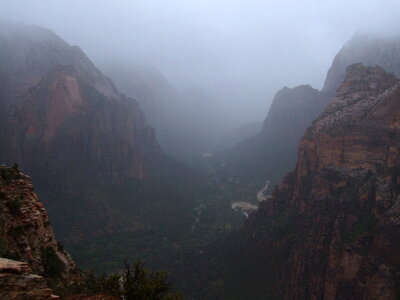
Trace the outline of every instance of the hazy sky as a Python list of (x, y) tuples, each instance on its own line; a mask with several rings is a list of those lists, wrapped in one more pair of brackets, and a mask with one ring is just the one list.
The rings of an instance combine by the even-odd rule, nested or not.
[(275, 92), (285, 85), (289, 87), (305, 83), (321, 88), (327, 70), (335, 54), (348, 39), (358, 30), (394, 30), (399, 28), (400, 0), (346, 0), (296, 0), (257, 0), (156, 0), (132, 1), (113, 0), (0, 0), (0, 19), (36, 24), (52, 29), (69, 43), (78, 45), (97, 63), (113, 57), (124, 57), (149, 63), (160, 69), (174, 86), (181, 90), (195, 86), (203, 88), (224, 103), (228, 113), (237, 114), (238, 120), (264, 119), (267, 108)]

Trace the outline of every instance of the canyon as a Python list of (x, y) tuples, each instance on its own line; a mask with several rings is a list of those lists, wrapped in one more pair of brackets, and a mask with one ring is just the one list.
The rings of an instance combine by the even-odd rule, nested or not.
[[(191, 299), (363, 299), (394, 300), (400, 298), (400, 124), (399, 39), (357, 35), (340, 50), (333, 61), (321, 91), (304, 84), (293, 88), (283, 87), (275, 96), (260, 132), (240, 142), (230, 150), (214, 151), (213, 146), (223, 130), (218, 122), (221, 112), (216, 109), (211, 115), (208, 108), (217, 106), (216, 101), (201, 90), (193, 89), (180, 93), (172, 87), (159, 71), (130, 67), (103, 66), (102, 70), (109, 73), (118, 87), (98, 69), (79, 47), (70, 45), (51, 31), (37, 26), (0, 23), (0, 162), (13, 167), (0, 166), (0, 211), (2, 224), (0, 231), (0, 285), (6, 286), (16, 299), (36, 292), (38, 299), (57, 299), (48, 287), (53, 278), (71, 283), (82, 275), (76, 266), (93, 267), (98, 271), (116, 271), (124, 259), (144, 256), (151, 264), (168, 270), (177, 286)], [(260, 124), (250, 124), (247, 132), (253, 132)], [(55, 237), (54, 229), (67, 250)], [(190, 167), (182, 161), (192, 161)], [(178, 105), (185, 98), (185, 105)]]

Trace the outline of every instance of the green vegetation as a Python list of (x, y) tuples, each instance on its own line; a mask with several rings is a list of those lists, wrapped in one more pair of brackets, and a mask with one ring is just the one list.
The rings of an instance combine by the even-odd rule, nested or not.
[(0, 166), (0, 176), (3, 181), (6, 185), (10, 184), (15, 174), (15, 171), (11, 168), (6, 167), (4, 166)]
[(20, 171), (18, 165), (19, 164), (14, 163), (13, 167), (7, 167), (3, 165), (0, 166), (0, 177), (6, 185), (10, 184), (13, 179), (21, 177), (20, 176)]
[(162, 271), (150, 271), (145, 268), (143, 263), (139, 260), (138, 260), (132, 265), (126, 262), (122, 274), (117, 274), (107, 275), (103, 274), (99, 276), (92, 272), (87, 273), (83, 282), (78, 285), (70, 287), (69, 292), (90, 295), (94, 295), (99, 294), (112, 296), (125, 299), (126, 300), (180, 300), (184, 297), (179, 293), (172, 291), (172, 285), (167, 280), (167, 274)]
[(64, 270), (65, 267), (64, 264), (59, 258), (52, 247), (47, 247), (41, 250), (41, 257), (42, 263), (44, 267), (44, 276), (48, 278), (59, 278)]
[(19, 256), (15, 254), (11, 251), (8, 243), (7, 240), (0, 238), (0, 257), (12, 259), (17, 260), (19, 259)]
[(141, 261), (137, 260), (132, 266), (125, 261), (125, 270), (122, 276), (122, 294), (126, 300), (151, 300), (155, 299), (166, 300), (176, 300), (183, 299), (182, 295), (178, 293), (170, 293), (171, 288), (171, 284), (167, 282), (167, 277), (166, 273), (161, 271), (151, 272), (145, 269)]
[(20, 213), (21, 205), (21, 199), (20, 197), (16, 197), (16, 198), (11, 199), (6, 202), (6, 205), (7, 207), (10, 211), (12, 215), (18, 215)]
[(24, 226), (15, 226), (17, 227), (12, 227), (10, 228), (8, 234), (9, 232), (9, 235), (15, 239), (18, 239), (24, 232)]
[(20, 173), (19, 167), (17, 163), (14, 163), (12, 167), (12, 168), (17, 175), (21, 174)]
[(369, 211), (362, 213), (358, 213), (358, 220), (357, 222), (350, 231), (345, 231), (343, 227), (344, 225), (343, 223), (342, 226), (342, 230), (343, 240), (345, 244), (349, 245), (353, 243), (353, 242), (364, 235), (369, 234), (370, 234), (377, 222), (377, 220), (371, 211)]

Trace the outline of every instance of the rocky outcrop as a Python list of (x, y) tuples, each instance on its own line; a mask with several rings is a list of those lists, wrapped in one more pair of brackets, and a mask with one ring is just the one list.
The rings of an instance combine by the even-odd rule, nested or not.
[(229, 160), (239, 172), (254, 177), (269, 178), (274, 184), (278, 182), (283, 175), (294, 167), (297, 147), (300, 139), (305, 130), (320, 113), (326, 105), (328, 101), (326, 95), (307, 85), (302, 85), (292, 89), (285, 87), (277, 93), (273, 101), (260, 133), (238, 144), (228, 155)]
[(297, 226), (301, 226), (302, 240), (294, 242), (286, 272), (285, 294), (287, 299), (396, 299), (400, 296), (398, 292), (400, 268), (399, 244), (400, 228), (397, 217), (400, 212), (398, 208), (400, 187), (400, 90), (399, 81), (379, 67), (372, 68), (357, 64), (349, 67), (346, 78), (339, 88), (336, 96), (321, 117), (317, 119), (307, 131), (300, 144), (297, 167), (294, 176), (294, 182), (290, 184), (284, 181), (276, 195), (288, 193), (289, 197), (275, 197), (274, 202), (285, 201), (290, 209), (297, 217)]
[(400, 82), (380, 67), (367, 67), (357, 64), (349, 67), (346, 78), (339, 88), (336, 96), (323, 113), (306, 132), (300, 143), (296, 170), (288, 175), (274, 192), (273, 197), (260, 205), (259, 211), (250, 216), (246, 231), (253, 233), (249, 251), (260, 258), (260, 248), (271, 255), (269, 262), (277, 276), (272, 281), (277, 299), (397, 299), (400, 295), (398, 290), (400, 270), (399, 242), (400, 232), (399, 220), (400, 182)]
[[(165, 156), (159, 146), (153, 129), (148, 126), (136, 101), (118, 92), (111, 81), (101, 73), (78, 47), (69, 45), (51, 31), (35, 26), (0, 23), (0, 30), (0, 152), (0, 164), (10, 165), (17, 163), (24, 172), (30, 174), (40, 199), (45, 204), (58, 237), (74, 255), (75, 259), (84, 267), (91, 268), (114, 269), (119, 267), (122, 260), (136, 253), (141, 256), (152, 252), (147, 250), (161, 244), (164, 239), (171, 241), (189, 232), (193, 221), (196, 198), (187, 196), (200, 186), (198, 176), (181, 164)], [(157, 241), (141, 238), (151, 231)]]
[[(67, 252), (63, 250), (61, 244), (57, 242), (46, 211), (43, 205), (38, 199), (34, 191), (33, 186), (29, 177), (21, 173), (15, 168), (8, 168), (0, 165), (0, 218), (2, 223), (0, 230), (0, 256), (14, 258), (28, 263), (34, 273), (48, 277), (65, 278), (70, 277), (75, 268), (75, 263)], [(20, 273), (27, 273), (25, 269), (26, 264), (20, 264), (21, 268)]]
[[(75, 236), (90, 233), (109, 230), (112, 226), (129, 229), (144, 227), (131, 218), (120, 217), (124, 213), (113, 207), (111, 196), (115, 193), (111, 189), (129, 180), (147, 180), (164, 157), (156, 140), (153, 129), (146, 124), (144, 117), (135, 100), (126, 97), (118, 92), (111, 81), (101, 73), (78, 47), (69, 45), (51, 31), (39, 27), (5, 23), (0, 23), (0, 63), (2, 67), (0, 73), (0, 145), (0, 162), (9, 165), (16, 163), (33, 178), (36, 187), (47, 207), (57, 230), (61, 233)], [(99, 192), (99, 186), (108, 190)]]
[(84, 295), (72, 295), (74, 296), (69, 296), (64, 299), (67, 300), (118, 300), (121, 298), (113, 297), (115, 296), (101, 295), (90, 296)]
[(322, 91), (334, 97), (336, 91), (346, 76), (346, 70), (349, 65), (356, 63), (362, 63), (368, 66), (374, 66), (378, 65), (385, 69), (385, 71), (390, 72), (398, 76), (400, 75), (400, 38), (397, 36), (380, 36), (375, 34), (357, 33), (351, 40), (347, 42), (335, 57), (326, 77)]
[(400, 76), (400, 39), (395, 36), (379, 36), (371, 34), (357, 34), (341, 49), (334, 59), (326, 77), (323, 89), (319, 91), (307, 86), (300, 86), (293, 89), (284, 88), (276, 94), (264, 123), (263, 127), (260, 133), (238, 144), (227, 156), (229, 162), (240, 174), (261, 180), (270, 179), (273, 184), (278, 183), (286, 173), (293, 169), (295, 165), (298, 144), (306, 128), (311, 125), (312, 121), (320, 115), (335, 94), (337, 89), (346, 76), (346, 69), (350, 64), (359, 63), (369, 66), (380, 65), (387, 72)]
[(24, 263), (8, 259), (0, 258), (0, 299), (17, 300), (24, 300), (28, 299), (37, 300), (44, 300), (59, 299), (59, 296), (53, 295), (51, 289), (48, 288), (46, 281), (43, 277), (37, 275), (31, 274), (31, 270), (27, 263)]
[(9, 147), (2, 147), (0, 151), (0, 160), (8, 165), (18, 161), (20, 166), (35, 178), (36, 184), (40, 189), (71, 189), (71, 183), (66, 178), (107, 182), (121, 182), (123, 178), (145, 178), (148, 174), (145, 165), (155, 155), (160, 154), (153, 130), (147, 126), (136, 102), (118, 93), (110, 80), (101, 74), (81, 50), (75, 46), (70, 46), (50, 31), (33, 26), (0, 24), (0, 41), (3, 46), (0, 53), (2, 64), (0, 85), (2, 112), (0, 142)]

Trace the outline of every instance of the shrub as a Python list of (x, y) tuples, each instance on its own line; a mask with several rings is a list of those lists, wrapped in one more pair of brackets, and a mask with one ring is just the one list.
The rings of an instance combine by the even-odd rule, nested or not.
[(122, 294), (126, 300), (150, 300), (154, 299), (171, 300), (178, 300), (183, 299), (182, 295), (178, 293), (170, 293), (171, 285), (167, 280), (167, 274), (161, 271), (151, 272), (145, 269), (143, 264), (139, 259), (132, 266), (125, 261), (125, 269), (122, 278)]
[(12, 167), (12, 169), (17, 173), (15, 174), (20, 174), (20, 172), (19, 167), (17, 163), (14, 163)]
[(65, 265), (64, 264), (59, 258), (52, 247), (47, 247), (41, 250), (41, 258), (44, 269), (44, 276), (50, 278), (59, 278), (64, 270), (65, 269)]
[(19, 198), (14, 198), (10, 200), (7, 201), (6, 204), (7, 207), (10, 211), (12, 215), (16, 215), (20, 213), (21, 205), (21, 198), (17, 197)]
[(11, 227), (9, 230), (9, 235), (15, 239), (16, 239), (21, 236), (24, 232), (24, 226), (18, 226), (16, 227)]
[(138, 259), (132, 266), (125, 261), (125, 268), (122, 275), (116, 274), (108, 276), (104, 275), (97, 276), (92, 272), (87, 273), (85, 282), (79, 286), (72, 286), (73, 292), (81, 293), (90, 295), (101, 294), (113, 296), (122, 298), (126, 300), (182, 300), (183, 298), (180, 293), (171, 293), (171, 284), (167, 280), (167, 273), (160, 271), (152, 272), (145, 269), (143, 263)]
[(3, 180), (6, 185), (10, 184), (12, 179), (13, 179), (14, 171), (10, 168), (6, 168), (8, 167), (1, 166), (0, 169), (0, 176), (2, 180)]
[(9, 258), (10, 258), (11, 253), (9, 249), (9, 246), (6, 240), (0, 238), (0, 257)]

